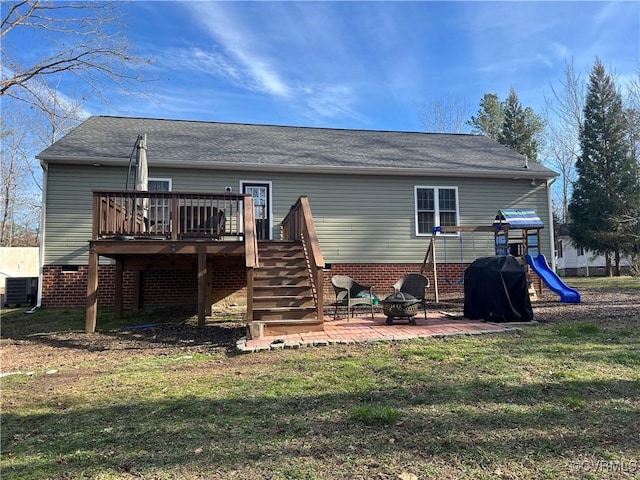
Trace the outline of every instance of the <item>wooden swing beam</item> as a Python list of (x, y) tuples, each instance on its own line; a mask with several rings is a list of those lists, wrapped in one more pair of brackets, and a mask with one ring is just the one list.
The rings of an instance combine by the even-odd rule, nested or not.
[[(490, 232), (494, 233), (497, 229), (493, 226), (443, 226), (439, 227), (441, 232), (444, 233), (472, 232)], [(504, 230), (508, 229), (508, 226), (504, 225), (503, 228)]]

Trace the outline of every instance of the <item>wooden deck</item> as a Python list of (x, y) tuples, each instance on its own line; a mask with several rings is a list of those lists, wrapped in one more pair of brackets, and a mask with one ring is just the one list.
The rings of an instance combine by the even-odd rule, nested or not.
[(264, 259), (260, 263), (253, 200), (249, 195), (183, 192), (95, 191), (93, 207), (93, 237), (90, 241), (85, 330), (93, 333), (96, 327), (99, 257), (115, 260), (114, 313), (117, 318), (122, 315), (124, 271), (134, 271), (133, 308), (140, 308), (141, 272), (149, 270), (191, 270), (196, 272), (198, 289), (198, 323), (203, 326), (213, 303), (212, 281), (215, 265), (222, 261), (243, 265), (246, 270), (248, 336), (261, 336), (274, 330), (296, 332), (322, 329), (322, 286), (324, 265), (307, 198), (301, 196), (282, 223), (283, 238), (270, 247), (263, 245)]

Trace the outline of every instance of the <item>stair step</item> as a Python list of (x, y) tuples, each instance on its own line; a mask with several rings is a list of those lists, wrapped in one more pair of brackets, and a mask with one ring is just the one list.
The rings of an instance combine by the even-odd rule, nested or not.
[(260, 263), (260, 267), (277, 266), (281, 265), (288, 266), (297, 266), (306, 265), (306, 261), (304, 256), (302, 255), (299, 257), (284, 257), (280, 255), (276, 255), (272, 256), (260, 256), (259, 259)]
[(301, 295), (299, 296), (278, 296), (258, 297), (254, 296), (253, 303), (254, 311), (260, 309), (271, 309), (279, 307), (300, 308), (305, 308), (310, 307), (315, 308), (314, 297), (307, 295)]
[(279, 246), (275, 248), (266, 248), (258, 246), (258, 251), (272, 257), (275, 255), (280, 255), (284, 258), (288, 258), (295, 257), (300, 255), (304, 256), (304, 250), (301, 245), (294, 245), (285, 247)]
[(299, 265), (292, 266), (282, 265), (276, 266), (261, 266), (255, 271), (255, 275), (262, 276), (270, 276), (285, 275), (290, 276), (294, 275), (301, 276), (308, 276), (306, 265), (303, 266)]
[[(285, 313), (289, 312), (294, 313), (302, 313), (315, 312), (315, 307), (296, 307), (282, 306), (279, 307), (254, 308), (254, 312), (278, 312)], [(302, 318), (297, 316), (292, 318)]]
[(303, 245), (299, 242), (269, 242), (265, 243), (259, 242), (258, 246), (258, 250), (264, 252), (294, 253), (303, 251)]
[(254, 283), (256, 287), (266, 287), (273, 286), (271, 287), (288, 286), (303, 286), (310, 287), (310, 282), (307, 277), (293, 276), (287, 276), (265, 277), (256, 276), (254, 279)]
[[(308, 279), (297, 278), (298, 282), (283, 283), (281, 279), (279, 278), (275, 280), (268, 278), (263, 278), (258, 281), (260, 282), (255, 282), (254, 289), (254, 295), (261, 296), (266, 296), (267, 294), (258, 295), (256, 292), (270, 292), (268, 294), (279, 295), (295, 295), (297, 290), (301, 291), (305, 289), (310, 289), (310, 284)], [(286, 293), (278, 293), (277, 289), (283, 289)]]
[(274, 307), (270, 308), (253, 308), (253, 321), (279, 321), (285, 319), (297, 320), (308, 319), (312, 319), (316, 318), (316, 311), (315, 307), (299, 307), (301, 308), (293, 307)]
[(254, 298), (273, 296), (312, 296), (311, 288), (307, 285), (280, 285), (276, 286), (254, 286)]
[(282, 333), (323, 330), (321, 318), (319, 322), (304, 252), (301, 242), (273, 241), (260, 241), (258, 245), (259, 268), (254, 271), (253, 304), (253, 320), (252, 325), (261, 332), (267, 331), (270, 336), (275, 332)]

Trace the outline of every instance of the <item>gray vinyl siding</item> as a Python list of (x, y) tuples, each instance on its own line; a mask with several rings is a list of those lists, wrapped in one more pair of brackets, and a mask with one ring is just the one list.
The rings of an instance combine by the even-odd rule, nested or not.
[(47, 176), (45, 239), (45, 265), (85, 265), (88, 261), (88, 248), (92, 233), (92, 190), (103, 189), (121, 190), (125, 188), (126, 176), (126, 167), (104, 167), (57, 165), (50, 165)]
[[(430, 236), (416, 236), (414, 186), (458, 187), (460, 225), (491, 225), (496, 212), (502, 208), (533, 208), (546, 224), (549, 217), (545, 184), (532, 187), (529, 180), (470, 179), (416, 176), (400, 176), (238, 172), (202, 169), (155, 168), (150, 158), (149, 178), (171, 178), (173, 191), (223, 192), (228, 185), (237, 193), (240, 181), (272, 182), (274, 239), (280, 238), (280, 224), (292, 205), (302, 195), (308, 196), (326, 263), (422, 263)], [(47, 211), (45, 264), (75, 265), (87, 263), (88, 241), (91, 237), (92, 189), (123, 189), (126, 181), (126, 167), (69, 166), (56, 164), (49, 167), (46, 206)], [(462, 258), (468, 263), (478, 256), (493, 255), (493, 234), (488, 233), (462, 233)], [(448, 262), (460, 262), (460, 239), (454, 235), (446, 239), (446, 254)], [(548, 229), (544, 228), (540, 244), (542, 252), (550, 257)], [(445, 261), (445, 242), (441, 237), (437, 243), (438, 262)]]

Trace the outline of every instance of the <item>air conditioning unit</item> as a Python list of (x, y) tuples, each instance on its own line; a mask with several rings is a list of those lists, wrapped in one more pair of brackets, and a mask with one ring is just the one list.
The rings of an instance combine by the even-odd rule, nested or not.
[(10, 277), (5, 279), (5, 291), (4, 306), (8, 307), (11, 305), (20, 306), (25, 305), (35, 305), (37, 297), (38, 277)]

